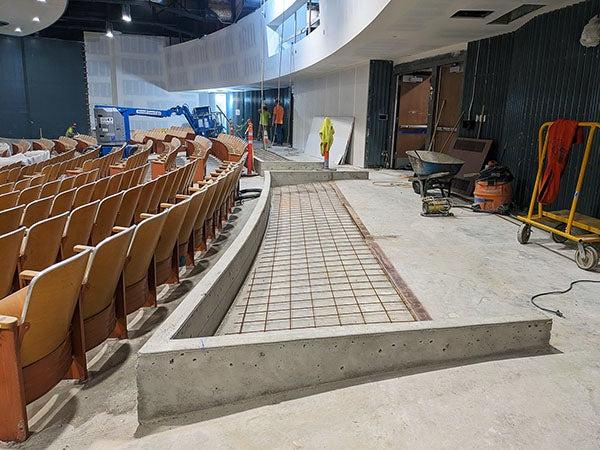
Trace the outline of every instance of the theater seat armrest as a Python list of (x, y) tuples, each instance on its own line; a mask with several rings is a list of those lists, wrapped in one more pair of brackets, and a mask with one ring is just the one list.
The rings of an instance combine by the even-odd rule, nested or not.
[(124, 164), (114, 164), (109, 166), (111, 167), (109, 168), (114, 169), (120, 169), (124, 168)]
[(155, 214), (143, 213), (141, 213), (140, 216), (141, 218), (146, 219), (151, 218), (155, 216)]
[(40, 273), (39, 271), (29, 270), (25, 270), (19, 273), (19, 279), (22, 280), (32, 280), (36, 275)]
[(82, 169), (67, 169), (66, 172), (67, 174), (72, 175), (76, 175), (84, 172), (83, 171)]
[(161, 203), (160, 206), (161, 209), (167, 209), (173, 207), (174, 205), (170, 203)]
[(79, 253), (89, 249), (93, 249), (95, 247), (83, 245), (77, 245), (73, 247), (73, 251), (76, 253)]
[(114, 226), (112, 229), (113, 232), (115, 233), (119, 233), (119, 232), (127, 230), (127, 227), (118, 226)]
[[(188, 195), (181, 194), (177, 194), (176, 197), (177, 200), (185, 200), (191, 197)], [(188, 189), (190, 189), (189, 187)]]
[(18, 326), (18, 322), (19, 322), (18, 318), (10, 316), (0, 315), (0, 330), (10, 330), (14, 329)]

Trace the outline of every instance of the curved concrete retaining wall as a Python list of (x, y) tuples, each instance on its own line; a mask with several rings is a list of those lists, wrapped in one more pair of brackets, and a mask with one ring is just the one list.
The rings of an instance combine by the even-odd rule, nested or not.
[(137, 366), (138, 404), (138, 420), (143, 422), (245, 400), (259, 396), (368, 375), (456, 361), (465, 363), (474, 359), (510, 354), (548, 350), (552, 321), (541, 314), (532, 313), (521, 317), (505, 317), (476, 322), (465, 320), (432, 321), (371, 325), (360, 325), (212, 336), (223, 319), (250, 269), (267, 226), (270, 204), (270, 187), (303, 182), (329, 181), (329, 173), (323, 181), (316, 172), (295, 172), (289, 178), (282, 173), (267, 173), (263, 192), (249, 220), (240, 234), (217, 263), (140, 350)]

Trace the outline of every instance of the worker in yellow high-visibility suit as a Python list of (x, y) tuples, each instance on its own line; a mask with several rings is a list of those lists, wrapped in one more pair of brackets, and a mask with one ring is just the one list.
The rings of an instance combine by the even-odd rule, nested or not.
[(76, 128), (77, 130), (77, 125), (76, 123), (72, 123), (67, 129), (65, 132), (65, 136), (69, 138), (71, 138), (77, 133)]
[(326, 116), (322, 123), (321, 128), (319, 132), (321, 142), (320, 143), (320, 148), (321, 154), (324, 158), (324, 169), (329, 169), (329, 153), (333, 144), (334, 137), (335, 131), (331, 119)]

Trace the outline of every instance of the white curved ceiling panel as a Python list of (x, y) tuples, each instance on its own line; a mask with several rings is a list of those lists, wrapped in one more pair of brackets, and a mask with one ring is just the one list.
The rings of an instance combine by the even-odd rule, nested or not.
[[(68, 0), (0, 0), (0, 34), (15, 36), (24, 36), (35, 33), (51, 25), (59, 19), (63, 14), (67, 6)], [(1, 25), (7, 21), (8, 25)]]

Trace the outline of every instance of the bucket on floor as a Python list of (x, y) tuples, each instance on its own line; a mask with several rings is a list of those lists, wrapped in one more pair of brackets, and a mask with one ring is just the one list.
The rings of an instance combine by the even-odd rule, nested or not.
[(497, 212), (506, 212), (510, 209), (510, 205), (512, 200), (512, 186), (511, 182), (500, 182), (480, 180), (475, 183), (473, 210), (476, 209), (483, 211), (496, 213)]

